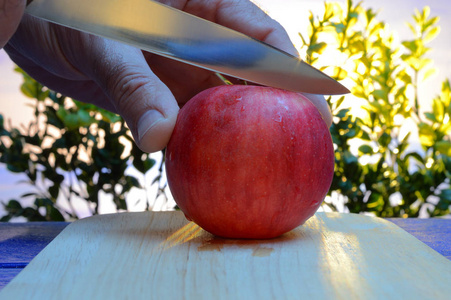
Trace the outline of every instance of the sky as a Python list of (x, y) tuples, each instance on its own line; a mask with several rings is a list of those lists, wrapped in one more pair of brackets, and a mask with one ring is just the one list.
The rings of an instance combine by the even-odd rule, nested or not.
[[(429, 45), (434, 49), (430, 55), (439, 71), (420, 89), (420, 98), (429, 99), (438, 94), (444, 79), (451, 78), (451, 56), (448, 51), (451, 47), (451, 19), (447, 18), (451, 11), (451, 2), (444, 0), (364, 0), (363, 5), (368, 8), (370, 7), (379, 12), (378, 18), (388, 23), (391, 29), (398, 31), (401, 40), (413, 38), (404, 22), (412, 20), (411, 16), (416, 8), (421, 9), (426, 5), (431, 6), (431, 15), (441, 17), (439, 24), (441, 28), (441, 34)], [(26, 106), (26, 98), (19, 90), (22, 80), (21, 76), (13, 71), (14, 65), (4, 51), (0, 49), (0, 113), (6, 119), (10, 119), (13, 125), (26, 124), (32, 117), (32, 110)], [(309, 11), (320, 14), (323, 8), (323, 0), (252, 0), (257, 3), (272, 17), (284, 26), (295, 45), (300, 43), (298, 32), (305, 33), (308, 22)], [(21, 186), (13, 184), (20, 178), (9, 173), (2, 167), (0, 167), (0, 200), (5, 200), (16, 195), (20, 195), (23, 191)], [(342, 0), (337, 2), (346, 2)]]

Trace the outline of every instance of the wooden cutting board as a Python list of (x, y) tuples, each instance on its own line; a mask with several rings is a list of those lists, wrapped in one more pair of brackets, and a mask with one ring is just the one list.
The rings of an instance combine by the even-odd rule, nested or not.
[(451, 299), (451, 262), (400, 228), (388, 221), (354, 214), (318, 213), (303, 225), (277, 239), (269, 240), (228, 240), (215, 237), (186, 220), (181, 212), (141, 212), (97, 216), (73, 222), (45, 248), (0, 294), (2, 299), (260, 299)]

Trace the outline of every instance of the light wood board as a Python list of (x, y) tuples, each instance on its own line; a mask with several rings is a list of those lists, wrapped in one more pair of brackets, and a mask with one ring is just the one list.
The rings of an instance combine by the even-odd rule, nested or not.
[(8, 285), (0, 293), (0, 299), (350, 299), (451, 299), (451, 262), (397, 226), (385, 220), (353, 214), (318, 213), (303, 225), (277, 239), (269, 240), (228, 240), (215, 237), (186, 220), (181, 212), (138, 212), (96, 216), (74, 222), (65, 229)]

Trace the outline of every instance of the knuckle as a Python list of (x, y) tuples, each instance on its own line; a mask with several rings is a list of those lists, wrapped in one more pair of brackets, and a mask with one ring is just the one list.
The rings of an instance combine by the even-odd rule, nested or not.
[(114, 94), (110, 96), (114, 100), (115, 105), (119, 111), (126, 111), (130, 110), (131, 106), (139, 105), (139, 103), (143, 103), (142, 99), (144, 95), (143, 95), (142, 91), (145, 90), (146, 92), (154, 89), (150, 79), (146, 75), (138, 73), (127, 71), (119, 70), (125, 67), (118, 67), (119, 69), (116, 74), (122, 74), (118, 76), (116, 75), (111, 75), (109, 82), (109, 89)]

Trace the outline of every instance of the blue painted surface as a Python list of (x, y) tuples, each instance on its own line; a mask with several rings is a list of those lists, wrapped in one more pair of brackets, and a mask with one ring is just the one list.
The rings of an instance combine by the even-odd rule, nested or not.
[(0, 290), (8, 283), (43, 249), (70, 223), (58, 222), (31, 222), (29, 223), (0, 223)]
[(443, 219), (437, 218), (423, 219), (409, 218), (407, 219), (387, 219), (402, 228), (439, 253), (451, 260), (451, 219)]
[(28, 223), (0, 223), (0, 269), (7, 268), (23, 267), (30, 262), (32, 259), (70, 223), (58, 222), (32, 222)]
[[(49, 243), (70, 223), (58, 222), (38, 222), (36, 223), (0, 223), (0, 290), (10, 281)], [(439, 253), (451, 260), (451, 219), (387, 219), (402, 228)]]
[(17, 276), (22, 269), (23, 268), (18, 268), (14, 269), (0, 269), (0, 290), (5, 286), (16, 276)]

